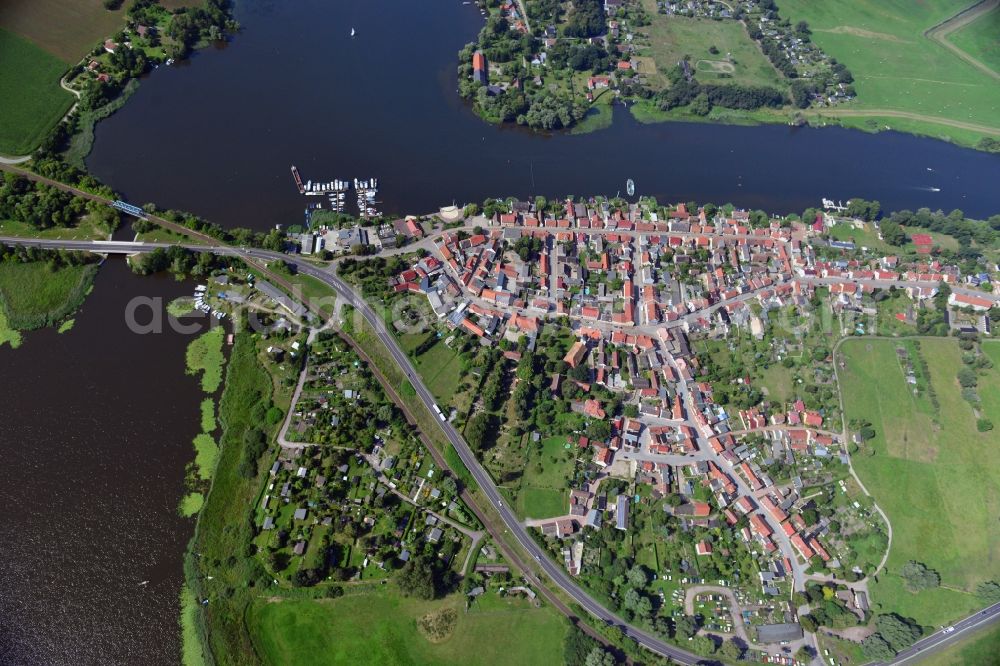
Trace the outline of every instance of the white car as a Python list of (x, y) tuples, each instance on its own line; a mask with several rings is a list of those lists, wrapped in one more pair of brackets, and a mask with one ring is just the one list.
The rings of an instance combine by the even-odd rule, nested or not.
[(946, 627), (943, 631), (944, 634), (949, 634), (955, 631), (955, 627), (953, 626), (948, 626), (950, 627)]

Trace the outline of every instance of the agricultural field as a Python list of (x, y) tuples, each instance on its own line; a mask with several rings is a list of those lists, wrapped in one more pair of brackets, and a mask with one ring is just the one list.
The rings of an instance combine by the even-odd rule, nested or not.
[[(923, 625), (941, 625), (984, 604), (971, 593), (979, 582), (1000, 578), (1000, 543), (993, 525), (1000, 505), (1000, 457), (995, 432), (978, 433), (973, 408), (963, 399), (955, 373), (963, 366), (957, 340), (944, 338), (925, 338), (904, 343), (888, 340), (857, 339), (845, 341), (840, 350), (847, 367), (840, 368), (841, 387), (848, 420), (859, 419), (872, 423), (875, 434), (853, 458), (855, 470), (891, 521), (893, 536), (887, 569), (870, 588), (875, 609), (915, 618)], [(915, 594), (907, 591), (897, 572), (910, 559), (919, 561), (940, 573), (942, 585)], [(980, 376), (980, 393), (985, 394), (1000, 381), (1000, 370), (996, 366)], [(1000, 423), (996, 401), (983, 400), (983, 415)], [(906, 382), (905, 367), (909, 362), (914, 369), (914, 385)], [(896, 351), (901, 346), (907, 351), (906, 361)]]
[[(11, 31), (31, 41), (68, 66), (76, 63), (92, 49), (124, 26), (126, 2), (119, 10), (111, 11), (104, 8), (102, 0), (5, 0), (0, 6), (0, 27)], [(3, 60), (5, 69), (7, 63)]]
[[(488, 594), (467, 612), (459, 595), (432, 602), (400, 598), (387, 593), (374, 593), (324, 601), (306, 600), (255, 603), (251, 608), (248, 621), (257, 648), (265, 663), (313, 665), (340, 664), (489, 664), (502, 663), (525, 664), (560, 663), (567, 625), (552, 609), (534, 607), (525, 601)], [(420, 625), (420, 619), (449, 609), (454, 612), (453, 624), (443, 637), (426, 635)]]
[[(774, 68), (747, 33), (742, 23), (735, 21), (718, 21), (666, 15), (657, 12), (656, 0), (642, 0), (652, 24), (641, 29), (648, 35), (649, 47), (639, 49), (640, 54), (650, 57), (655, 61), (656, 76), (652, 78), (657, 88), (666, 85), (665, 72), (676, 65), (686, 54), (699, 79), (705, 83), (726, 82), (759, 86), (773, 86), (785, 91), (787, 86), (781, 75)], [(708, 50), (714, 46), (718, 53), (712, 53)]]
[[(968, 143), (978, 136), (1000, 136), (997, 111), (1000, 106), (1000, 87), (995, 77), (975, 66), (925, 33), (970, 4), (953, 0), (929, 0), (919, 3), (903, 0), (854, 0), (837, 3), (824, 3), (807, 0), (778, 0), (780, 14), (794, 23), (805, 19), (811, 28), (813, 41), (828, 54), (846, 65), (853, 74), (858, 97), (848, 108), (819, 112), (868, 129), (882, 129), (887, 125), (893, 128), (921, 132)], [(905, 120), (879, 115), (880, 111), (909, 114)], [(974, 23), (966, 29), (982, 30)]]
[(73, 95), (60, 87), (59, 81), (66, 69), (66, 64), (26, 39), (0, 27), (0, 117), (3, 121), (0, 125), (0, 154), (19, 155), (30, 152), (69, 109), (74, 99)]

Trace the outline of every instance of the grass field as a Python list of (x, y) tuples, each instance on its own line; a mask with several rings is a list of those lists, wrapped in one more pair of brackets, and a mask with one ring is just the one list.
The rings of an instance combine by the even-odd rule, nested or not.
[(81, 240), (109, 240), (109, 233), (102, 227), (93, 221), (90, 216), (86, 216), (74, 227), (53, 227), (41, 230), (25, 223), (9, 220), (0, 220), (0, 235), (6, 236), (27, 237), (46, 239)]
[(761, 372), (760, 385), (767, 389), (768, 398), (782, 403), (786, 403), (796, 396), (794, 388), (792, 374), (790, 370), (779, 364), (773, 364)]
[[(433, 345), (429, 350), (414, 358), (414, 364), (429, 389), (442, 405), (450, 404), (462, 379), (462, 364), (458, 351), (447, 346), (442, 339)], [(415, 336), (406, 336), (402, 343), (408, 352), (426, 337), (426, 333)]]
[[(258, 651), (266, 664), (330, 665), (337, 664), (363, 665), (402, 664), (418, 665), (523, 664), (560, 663), (567, 624), (549, 608), (534, 608), (522, 600), (495, 599), (483, 608), (474, 607), (466, 613), (460, 596), (431, 602), (399, 598), (386, 593), (342, 597), (337, 600), (311, 601), (257, 602), (250, 610), (248, 621)], [(433, 644), (419, 632), (416, 623), (420, 617), (446, 607), (456, 608), (458, 621), (450, 637)]]
[(19, 155), (31, 152), (73, 104), (74, 96), (60, 87), (59, 81), (66, 69), (66, 64), (27, 40), (7, 30), (0, 28), (0, 119), (0, 154)]
[(948, 35), (946, 39), (953, 44), (995, 71), (1000, 73), (1000, 7), (995, 7), (993, 10), (981, 16), (971, 23)]
[(526, 518), (545, 518), (565, 515), (568, 510), (568, 496), (564, 476), (565, 472), (572, 469), (572, 463), (564, 460), (566, 439), (563, 435), (542, 440), (542, 454), (536, 453), (532, 444), (530, 457), (524, 469), (520, 487), (516, 500), (515, 507), (519, 515)]
[[(457, 453), (449, 442), (444, 438), (443, 431), (438, 427), (435, 415), (416, 396), (415, 392), (401, 391), (399, 397), (413, 416), (420, 430), (445, 457), (452, 470), (467, 487), (474, 491), (477, 485), (471, 474), (461, 461)], [(362, 348), (390, 384), (396, 386), (404, 386), (407, 380), (398, 365), (394, 363), (388, 351), (378, 338), (368, 323), (362, 318), (355, 319), (352, 314), (346, 318), (345, 332)], [(411, 349), (404, 335), (401, 344), (404, 350)]]
[(286, 277), (296, 290), (292, 295), (295, 300), (300, 302), (304, 299), (309, 300), (324, 316), (329, 317), (333, 315), (337, 298), (336, 292), (330, 287), (321, 281), (308, 275), (298, 274)]
[(5, 262), (0, 265), (0, 297), (8, 324), (13, 328), (28, 330), (55, 324), (73, 312), (82, 302), (96, 272), (96, 265), (65, 267), (51, 270), (48, 263), (38, 262), (21, 263)]
[[(651, 25), (640, 29), (649, 35), (650, 47), (639, 50), (642, 54), (651, 56), (655, 61), (657, 75), (650, 78), (661, 85), (667, 84), (663, 75), (687, 54), (701, 82), (710, 83), (718, 80), (749, 85), (773, 86), (785, 91), (787, 86), (780, 74), (776, 71), (747, 33), (743, 25), (736, 21), (718, 21), (657, 14), (656, 0), (643, 0), (643, 5), (651, 18)], [(717, 55), (708, 51), (713, 45), (719, 50)], [(728, 74), (729, 78), (720, 79), (722, 73)]]
[(166, 243), (205, 244), (202, 240), (188, 236), (183, 235), (166, 229), (162, 227), (156, 226), (150, 231), (135, 236), (136, 242), (157, 242)]
[(68, 65), (73, 65), (92, 49), (124, 26), (125, 14), (124, 8), (130, 3), (123, 3), (123, 8), (115, 11), (108, 11), (103, 6), (102, 0), (4, 0), (0, 5), (0, 26), (27, 38)]
[(1000, 666), (1000, 626), (994, 625), (971, 633), (946, 649), (932, 654), (917, 663), (921, 666), (964, 666), (968, 665), (985, 666)]
[[(848, 366), (839, 373), (847, 417), (871, 420), (877, 434), (853, 460), (854, 466), (865, 485), (888, 515), (893, 529), (893, 542), (886, 570), (870, 588), (877, 609), (894, 611), (916, 619), (925, 625), (941, 625), (982, 605), (981, 600), (969, 593), (982, 580), (1000, 579), (1000, 537), (994, 525), (1000, 505), (1000, 450), (996, 433), (977, 433), (972, 408), (963, 400), (955, 375), (961, 366), (960, 351), (954, 339), (920, 339), (920, 345), (939, 404), (936, 408), (926, 395), (914, 396), (896, 356), (897, 341), (864, 339), (849, 340), (840, 347)], [(918, 560), (941, 573), (942, 587), (914, 594), (905, 590), (897, 572), (910, 559)], [(994, 368), (981, 378), (981, 387), (1000, 381), (1000, 368)], [(983, 404), (986, 415), (1000, 423), (1000, 413), (993, 413), (997, 405)]]
[[(858, 98), (848, 106), (852, 112), (889, 110), (913, 113), (929, 118), (904, 121), (883, 117), (878, 122), (906, 131), (916, 131), (968, 143), (985, 133), (960, 129), (930, 122), (935, 118), (990, 127), (1000, 132), (1000, 89), (997, 80), (925, 35), (925, 31), (953, 15), (971, 3), (955, 0), (928, 0), (918, 3), (907, 0), (853, 0), (835, 3), (815, 2), (808, 0), (778, 0), (780, 14), (794, 23), (806, 19), (813, 32), (813, 41), (828, 54), (846, 65), (854, 75)], [(865, 118), (853, 118), (864, 126)], [(967, 29), (980, 29), (974, 24)]]
[(866, 247), (870, 249), (889, 253), (893, 251), (891, 246), (878, 238), (877, 234), (874, 230), (869, 228), (859, 229), (849, 224), (837, 224), (829, 229), (829, 234), (832, 239), (844, 241), (852, 241), (859, 247)]

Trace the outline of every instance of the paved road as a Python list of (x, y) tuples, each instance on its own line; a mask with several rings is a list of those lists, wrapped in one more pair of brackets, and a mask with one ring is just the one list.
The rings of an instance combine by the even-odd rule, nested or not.
[[(586, 592), (558, 565), (548, 558), (547, 554), (533, 539), (507, 504), (489, 475), (481, 465), (464, 439), (448, 422), (439, 421), (439, 425), (484, 494), (502, 519), (506, 527), (522, 548), (530, 554), (547, 576), (585, 610), (605, 623), (619, 626), (625, 634), (648, 649), (668, 657), (681, 664), (697, 664), (701, 658), (679, 649), (625, 622), (598, 603)], [(404, 372), (422, 402), (433, 413), (436, 402), (406, 355), (397, 344), (395, 338), (385, 327), (382, 320), (352, 288), (339, 278), (311, 265), (297, 264), (299, 271), (322, 281), (333, 288), (362, 315), (388, 350), (394, 361)], [(282, 258), (292, 263), (296, 260), (276, 253), (249, 250), (251, 255), (265, 259)]]
[[(703, 659), (680, 649), (628, 624), (597, 602), (585, 591), (559, 566), (549, 559), (546, 553), (533, 539), (503, 499), (492, 479), (478, 461), (469, 446), (449, 422), (439, 422), (440, 427), (488, 499), (520, 546), (531, 555), (550, 580), (593, 616), (610, 625), (616, 625), (628, 636), (644, 647), (686, 666), (700, 663)], [(363, 316), (389, 351), (393, 359), (407, 376), (420, 399), (432, 413), (436, 402), (408, 358), (385, 327), (381, 319), (351, 287), (338, 277), (295, 256), (256, 249), (246, 249), (223, 246), (183, 245), (193, 251), (206, 251), (225, 256), (240, 256), (260, 260), (282, 260), (296, 266), (300, 273), (312, 276), (331, 287)], [(946, 634), (940, 631), (899, 653), (891, 664), (912, 663), (918, 655), (951, 642), (973, 628), (1000, 621), (1000, 602), (954, 624), (955, 630)], [(147, 252), (157, 247), (168, 247), (170, 244), (88, 241), (46, 240), (0, 237), (0, 242), (45, 248), (126, 254)]]
[[(523, 549), (529, 553), (547, 577), (590, 614), (609, 625), (616, 625), (628, 636), (644, 647), (684, 665), (698, 664), (702, 658), (684, 651), (629, 624), (602, 606), (585, 591), (558, 565), (554, 563), (533, 539), (507, 504), (489, 475), (476, 458), (470, 447), (449, 422), (439, 422), (440, 427), (494, 509), (500, 516), (509, 532)], [(362, 315), (388, 350), (396, 364), (402, 369), (422, 402), (433, 413), (436, 402), (406, 355), (386, 328), (381, 319), (351, 287), (338, 277), (301, 260), (295, 256), (255, 249), (243, 249), (226, 246), (207, 246), (190, 245), (188, 249), (230, 256), (244, 256), (266, 260), (283, 260), (296, 266), (301, 274), (309, 275), (327, 284)], [(90, 241), (59, 241), (26, 239), (0, 238), (1, 242), (48, 248), (120, 253), (140, 253), (166, 245), (158, 243), (98, 242)]]
[(897, 654), (895, 659), (886, 663), (893, 664), (913, 664), (929, 654), (941, 650), (947, 644), (965, 636), (969, 631), (997, 622), (1000, 618), (1000, 603), (997, 603), (952, 625), (953, 631), (940, 630), (928, 637), (917, 642)]

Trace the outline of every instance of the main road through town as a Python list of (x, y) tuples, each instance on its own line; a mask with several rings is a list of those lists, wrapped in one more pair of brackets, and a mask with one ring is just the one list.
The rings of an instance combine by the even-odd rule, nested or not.
[[(494, 509), (501, 517), (507, 529), (525, 551), (529, 553), (549, 579), (585, 610), (606, 624), (618, 626), (624, 634), (648, 649), (685, 665), (699, 664), (704, 659), (673, 646), (626, 622), (605, 608), (574, 582), (562, 568), (549, 559), (545, 552), (532, 538), (527, 529), (505, 502), (493, 480), (476, 458), (467, 442), (447, 421), (439, 421), (440, 427)], [(427, 409), (433, 413), (436, 402), (410, 361), (378, 315), (348, 284), (332, 273), (305, 261), (297, 256), (263, 250), (220, 245), (181, 245), (187, 249), (267, 261), (280, 260), (292, 265), (301, 273), (322, 281), (362, 315), (388, 350), (394, 361), (403, 371)], [(940, 649), (969, 630), (1000, 621), (1000, 604), (995, 604), (956, 623), (953, 629), (937, 632), (902, 651), (889, 664), (912, 663), (926, 651)], [(128, 254), (147, 252), (167, 244), (100, 241), (45, 240), (22, 238), (0, 237), (2, 244), (103, 253)]]
[[(668, 657), (679, 664), (692, 665), (700, 663), (704, 659), (667, 643), (627, 623), (605, 608), (574, 582), (564, 570), (553, 562), (529, 534), (527, 529), (509, 507), (490, 476), (478, 461), (467, 442), (447, 421), (439, 421), (440, 427), (485, 496), (502, 519), (507, 529), (553, 583), (560, 588), (585, 610), (606, 624), (619, 626), (623, 633), (651, 651)], [(403, 371), (428, 410), (433, 413), (436, 402), (410, 361), (376, 313), (349, 285), (338, 277), (293, 255), (255, 249), (218, 246), (184, 245), (188, 249), (194, 251), (208, 251), (219, 255), (240, 256), (266, 261), (281, 260), (295, 266), (299, 273), (313, 277), (333, 288), (342, 299), (354, 307), (365, 319), (388, 350), (394, 361)], [(45, 248), (126, 254), (148, 252), (164, 244), (90, 241), (65, 241), (5, 238), (0, 237), (0, 243), (15, 244)]]

